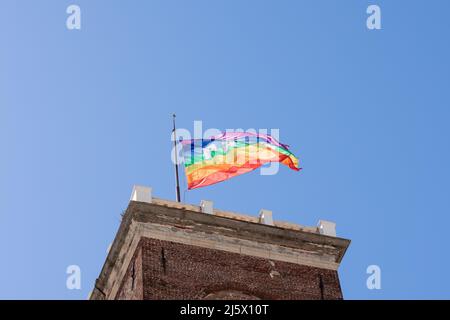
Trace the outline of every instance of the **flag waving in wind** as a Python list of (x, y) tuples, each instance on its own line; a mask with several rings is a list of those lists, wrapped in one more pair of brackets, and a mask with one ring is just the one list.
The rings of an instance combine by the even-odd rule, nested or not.
[(256, 169), (269, 162), (280, 162), (297, 171), (300, 171), (298, 159), (289, 151), (289, 147), (279, 142), (269, 135), (243, 132), (226, 132), (208, 139), (194, 139), (181, 141), (185, 169), (189, 190), (214, 184), (251, 171)]

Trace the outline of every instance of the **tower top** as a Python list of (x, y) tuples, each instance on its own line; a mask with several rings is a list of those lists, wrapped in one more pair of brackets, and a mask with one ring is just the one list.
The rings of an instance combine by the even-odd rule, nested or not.
[[(286, 222), (276, 221), (269, 210), (261, 210), (259, 216), (251, 216), (215, 209), (211, 201), (202, 201), (199, 206), (154, 198), (150, 187), (134, 186), (131, 199), (94, 289), (90, 299), (105, 299), (134, 298), (138, 299), (167, 298), (202, 298), (201, 294), (217, 289), (217, 284), (204, 274), (202, 270), (192, 275), (193, 265), (208, 269), (208, 262), (216, 276), (216, 281), (222, 282), (222, 287), (231, 288), (230, 292), (245, 291), (251, 296), (272, 298), (261, 291), (267, 285), (265, 275), (261, 275), (261, 288), (251, 293), (244, 283), (239, 284), (239, 272), (248, 273), (248, 265), (255, 266), (261, 265), (261, 269), (279, 267), (268, 273), (271, 279), (276, 275), (283, 276), (283, 270), (293, 269), (297, 271), (287, 271), (286, 275), (300, 270), (299, 277), (312, 273), (320, 277), (328, 275), (333, 283), (333, 298), (342, 298), (336, 273), (350, 241), (336, 236), (334, 223), (327, 221), (319, 221), (318, 227), (309, 227)], [(127, 288), (128, 274), (136, 274), (136, 261), (140, 261), (141, 274), (140, 287), (136, 289), (134, 277)], [(304, 290), (295, 286), (310, 285), (299, 280), (296, 284), (287, 278), (284, 290)], [(204, 287), (199, 293), (183, 287), (188, 285), (190, 277), (195, 278), (197, 292), (199, 283), (204, 282)], [(170, 286), (158, 289), (146, 287), (157, 285), (153, 277), (165, 278), (164, 283), (174, 281)], [(228, 271), (219, 272), (221, 265), (233, 260), (236, 262), (224, 269)], [(176, 279), (181, 275), (188, 282), (181, 284)], [(311, 298), (323, 296), (323, 293), (311, 293)], [(162, 270), (160, 275), (153, 273), (160, 268)], [(256, 271), (246, 276), (257, 276)], [(312, 281), (309, 277), (303, 281)], [(155, 253), (156, 248), (162, 248)], [(231, 268), (238, 268), (232, 272)]]

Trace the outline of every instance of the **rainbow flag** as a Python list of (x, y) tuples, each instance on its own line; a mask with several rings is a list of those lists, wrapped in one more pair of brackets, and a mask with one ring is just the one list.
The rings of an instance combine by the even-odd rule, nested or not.
[(194, 139), (181, 141), (186, 176), (189, 190), (214, 184), (251, 171), (256, 169), (269, 162), (279, 162), (296, 171), (300, 171), (298, 159), (289, 150), (288, 146), (279, 142), (269, 135), (242, 132), (236, 133), (230, 133), (226, 132), (208, 139)]

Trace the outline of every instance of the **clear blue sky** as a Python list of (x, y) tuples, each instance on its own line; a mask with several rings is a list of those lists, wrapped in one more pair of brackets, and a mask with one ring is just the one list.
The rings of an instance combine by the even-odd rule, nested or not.
[[(186, 202), (197, 203), (202, 199), (213, 200), (218, 208), (256, 215), (261, 208), (271, 209), (276, 219), (314, 226), (319, 219), (336, 220), (338, 235), (353, 240), (339, 271), (345, 299), (450, 298), (449, 258), (449, 198), (450, 43), (449, 0), (415, 1), (350, 0), (346, 1), (204, 0), (91, 1), (83, 0), (4, 0), (0, 1), (0, 253), (0, 298), (85, 299), (100, 271), (120, 221), (120, 214), (126, 208), (133, 184), (152, 185), (155, 196), (174, 199), (174, 174), (170, 156), (171, 112), (177, 112), (179, 127), (193, 129), (193, 120), (202, 120), (205, 128), (279, 128), (282, 142), (289, 144), (304, 168), (299, 174), (284, 167), (276, 176), (260, 176), (257, 171), (214, 186), (186, 193)], [(70, 32), (66, 27), (66, 6), (75, 3), (82, 9), (82, 30)], [(367, 5), (379, 4), (382, 11), (382, 31), (369, 31), (366, 27)], [(66, 266), (78, 264), (82, 271), (82, 290), (66, 290)], [(366, 289), (366, 268), (373, 263), (382, 268), (382, 290)]]

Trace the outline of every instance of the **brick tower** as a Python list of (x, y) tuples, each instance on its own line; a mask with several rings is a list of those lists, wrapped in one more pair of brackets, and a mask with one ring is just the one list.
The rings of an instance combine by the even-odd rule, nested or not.
[(262, 209), (258, 218), (215, 209), (210, 201), (204, 201), (198, 206), (152, 198), (151, 188), (136, 186), (133, 191), (130, 203), (124, 215), (119, 229), (91, 295), (90, 299), (312, 299), (343, 299), (337, 270), (350, 241), (336, 237), (334, 222), (319, 221), (319, 227), (307, 227), (272, 220), (272, 212)]

